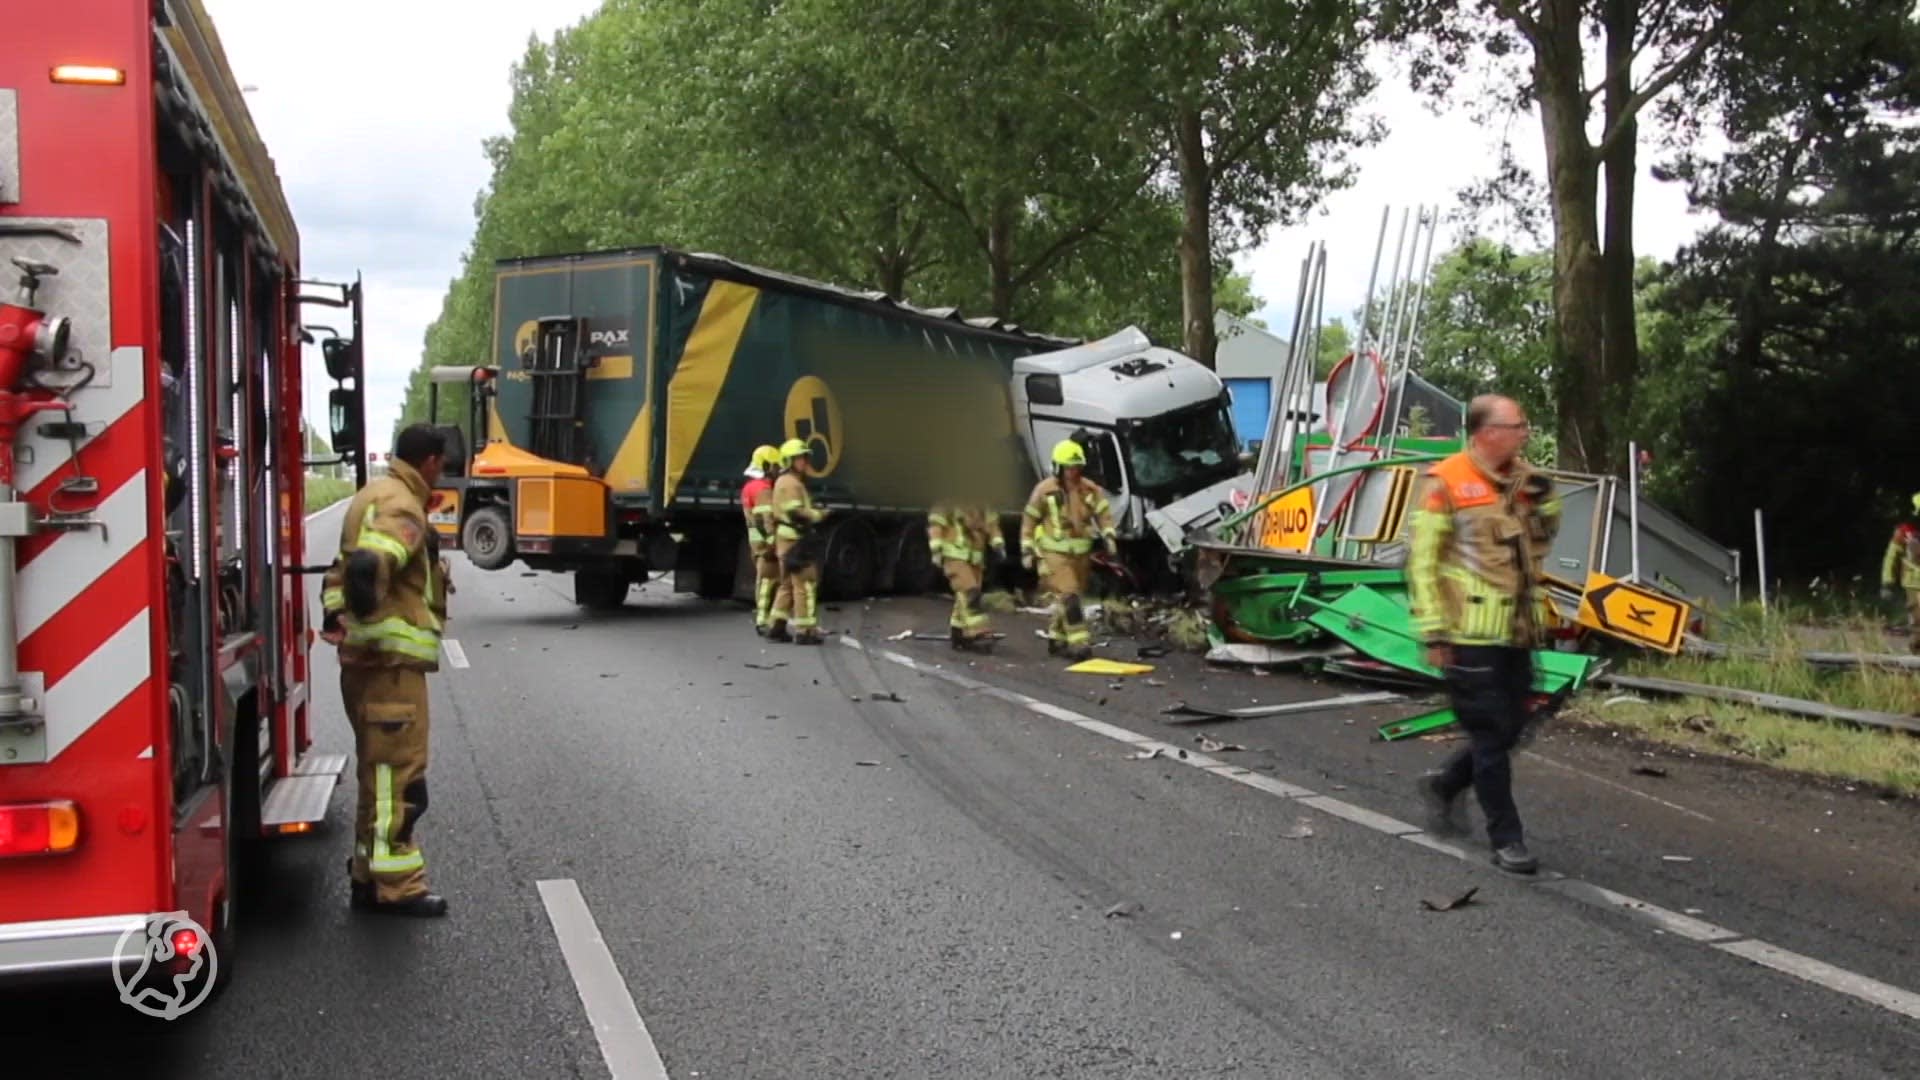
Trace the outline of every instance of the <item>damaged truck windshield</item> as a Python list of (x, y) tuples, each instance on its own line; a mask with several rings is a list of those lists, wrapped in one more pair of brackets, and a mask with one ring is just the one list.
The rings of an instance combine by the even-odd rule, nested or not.
[(1123, 425), (1122, 440), (1136, 494), (1154, 498), (1177, 492), (1192, 491), (1233, 476), (1242, 470), (1228, 403), (1218, 399)]

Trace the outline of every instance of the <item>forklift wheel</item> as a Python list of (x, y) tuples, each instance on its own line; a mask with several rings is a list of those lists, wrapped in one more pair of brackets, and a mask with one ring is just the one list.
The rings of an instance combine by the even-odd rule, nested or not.
[(511, 524), (504, 506), (489, 505), (474, 510), (468, 517), (461, 534), (461, 546), (470, 561), (477, 567), (484, 570), (498, 570), (510, 565), (514, 557), (514, 549)]

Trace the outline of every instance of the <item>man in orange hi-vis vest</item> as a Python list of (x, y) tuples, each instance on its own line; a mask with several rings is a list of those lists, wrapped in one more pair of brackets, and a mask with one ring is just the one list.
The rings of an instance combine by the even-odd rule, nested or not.
[(1542, 645), (1550, 617), (1541, 566), (1559, 526), (1560, 506), (1551, 478), (1535, 471), (1519, 456), (1532, 430), (1519, 404), (1505, 397), (1487, 394), (1471, 401), (1466, 418), (1468, 448), (1432, 466), (1414, 514), (1408, 572), (1416, 628), (1427, 646), (1429, 663), (1443, 674), (1456, 717), (1471, 742), (1420, 783), (1435, 833), (1462, 835), (1458, 800), (1468, 787), (1474, 788), (1485, 816), (1494, 865), (1509, 872), (1532, 874), (1539, 865), (1525, 847), (1520, 817), (1512, 795), (1510, 754), (1524, 729), (1533, 679), (1531, 650)]

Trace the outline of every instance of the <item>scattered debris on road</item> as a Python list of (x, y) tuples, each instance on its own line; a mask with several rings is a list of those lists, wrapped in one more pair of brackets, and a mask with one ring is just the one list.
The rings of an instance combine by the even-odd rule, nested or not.
[(1315, 835), (1315, 831), (1307, 819), (1301, 817), (1292, 827), (1281, 830), (1279, 834), (1281, 838), (1296, 840), (1308, 838)]
[(1204, 734), (1200, 734), (1195, 736), (1195, 741), (1199, 743), (1202, 751), (1208, 753), (1213, 753), (1237, 751), (1245, 751), (1245, 747), (1239, 744), (1223, 742), (1212, 738)]
[(1633, 766), (1631, 770), (1632, 774), (1661, 778), (1668, 777), (1668, 771), (1662, 767), (1641, 764)]
[(745, 662), (744, 665), (748, 669), (769, 671), (788, 666), (788, 663), (784, 661), (777, 661), (770, 664), (762, 664), (751, 662)]
[(883, 702), (904, 703), (904, 699), (895, 693), (884, 691), (870, 693), (869, 697), (871, 701), (878, 702)]
[(1478, 890), (1477, 886), (1467, 888), (1462, 894), (1428, 898), (1422, 898), (1420, 902), (1427, 910), (1437, 912), (1451, 911), (1471, 904)]
[(859, 760), (855, 762), (856, 766), (867, 767), (878, 767), (881, 763), (875, 760)]
[(888, 640), (896, 641), (900, 641), (912, 639), (915, 635), (915, 631), (911, 629), (907, 629), (889, 637)]
[(1351, 647), (1344, 645), (1328, 648), (1292, 648), (1260, 644), (1230, 643), (1213, 646), (1204, 657), (1208, 663), (1227, 666), (1270, 667), (1282, 668), (1302, 665), (1309, 662), (1357, 655)]
[(1106, 910), (1103, 917), (1108, 919), (1119, 918), (1129, 918), (1144, 910), (1143, 905), (1135, 901), (1125, 901), (1113, 905)]
[(1164, 748), (1157, 747), (1151, 750), (1144, 750), (1136, 752), (1130, 756), (1130, 760), (1152, 760), (1162, 757), (1164, 753)]
[(1662, 860), (1667, 862), (1678, 863), (1690, 863), (1694, 861), (1694, 857), (1677, 855), (1663, 855)]
[(1310, 701), (1230, 709), (1211, 709), (1180, 702), (1162, 709), (1162, 714), (1171, 717), (1163, 722), (1175, 724), (1230, 720), (1309, 712), (1328, 709), (1403, 701), (1403, 695), (1393, 692), (1375, 692), (1343, 695)]

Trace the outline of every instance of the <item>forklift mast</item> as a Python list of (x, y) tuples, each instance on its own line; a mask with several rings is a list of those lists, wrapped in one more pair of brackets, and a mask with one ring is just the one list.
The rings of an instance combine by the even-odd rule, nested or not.
[(529, 451), (545, 459), (581, 466), (597, 475), (586, 433), (585, 410), (585, 383), (588, 370), (583, 358), (587, 320), (575, 317), (547, 317), (539, 319), (532, 354), (523, 357), (523, 369), (532, 381), (532, 404), (529, 413), (530, 430)]

